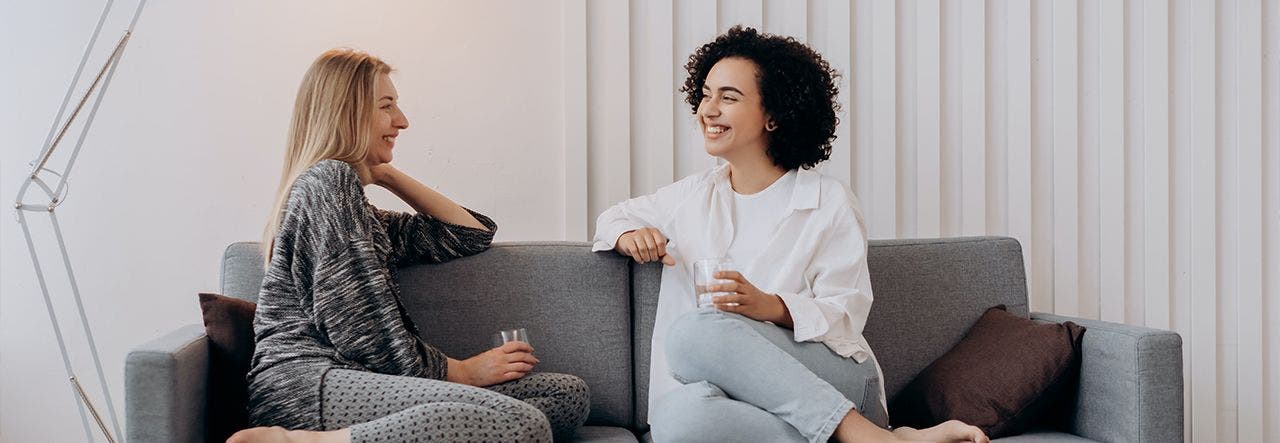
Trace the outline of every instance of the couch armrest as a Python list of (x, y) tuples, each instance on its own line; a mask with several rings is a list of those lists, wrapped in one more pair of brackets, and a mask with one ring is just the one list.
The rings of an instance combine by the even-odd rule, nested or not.
[(132, 443), (154, 442), (203, 441), (208, 367), (208, 344), (204, 327), (200, 325), (188, 325), (136, 347), (129, 352), (125, 365), (127, 440)]
[(1032, 312), (1032, 319), (1051, 322), (1071, 321), (1088, 328), (1083, 337), (1082, 361), (1078, 401), (1071, 431), (1076, 435), (1098, 441), (1164, 442), (1183, 441), (1183, 409), (1182, 339), (1178, 334), (1168, 331), (1101, 321)]

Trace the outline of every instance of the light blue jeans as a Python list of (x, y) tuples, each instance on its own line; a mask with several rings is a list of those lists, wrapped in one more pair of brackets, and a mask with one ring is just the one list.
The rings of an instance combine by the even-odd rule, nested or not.
[(821, 343), (795, 342), (791, 330), (708, 307), (681, 316), (672, 325), (665, 344), (669, 367), (674, 377), (685, 384), (663, 397), (650, 420), (654, 440), (659, 442), (678, 441), (795, 441), (826, 442), (847, 412), (855, 409), (875, 425), (888, 428), (888, 416), (882, 405), (880, 381), (874, 358), (862, 363), (840, 356)]

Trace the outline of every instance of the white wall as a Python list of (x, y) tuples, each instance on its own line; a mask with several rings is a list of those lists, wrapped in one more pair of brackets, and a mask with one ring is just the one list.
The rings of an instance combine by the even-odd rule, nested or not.
[(1280, 441), (1280, 151), (1279, 1), (1275, 0), (911, 0), (893, 1), (693, 0), (609, 2), (577, 1), (587, 13), (564, 18), (568, 28), (585, 19), (588, 56), (569, 60), (567, 67), (586, 71), (587, 124), (567, 122), (574, 131), (585, 131), (591, 165), (584, 180), (568, 180), (567, 201), (586, 199), (585, 207), (569, 208), (570, 219), (588, 220), (622, 196), (643, 194), (708, 165), (687, 108), (675, 92), (684, 79), (680, 66), (693, 49), (738, 22), (793, 36), (814, 46), (841, 72), (844, 112), (832, 158), (822, 169), (848, 182), (861, 198), (873, 238), (996, 235), (1016, 236), (1024, 246), (1032, 310), (1170, 329), (1183, 336), (1187, 439), (1200, 442)]
[[(402, 136), (396, 157), (406, 170), (499, 220), (499, 239), (588, 239), (595, 215), (616, 200), (646, 192), (710, 164), (677, 91), (688, 52), (736, 22), (755, 25), (811, 43), (841, 71), (844, 112), (833, 159), (823, 169), (849, 182), (863, 200), (873, 238), (1008, 234), (1023, 241), (1033, 309), (1177, 330), (1184, 337), (1188, 439), (1195, 441), (1280, 441), (1280, 171), (1280, 116), (1277, 0), (881, 1), (704, 0), (630, 1), (547, 0), (536, 2), (379, 2), (376, 10), (341, 2), (151, 3), (145, 13), (91, 133), (73, 178), (70, 199), (59, 211), (119, 413), (123, 414), (122, 363), (128, 348), (177, 326), (199, 321), (194, 292), (216, 289), (217, 260), (224, 244), (257, 236), (275, 180), (293, 89), (310, 59), (326, 47), (348, 45), (372, 50), (401, 69), (395, 77), (413, 127)], [(12, 198), (55, 113), (97, 13), (97, 2), (0, 3), (0, 39), (12, 55), (0, 72), (0, 123), (4, 136), (0, 200)], [(3, 221), (0, 232), (0, 441), (75, 441), (82, 433), (17, 223)], [(386, 193), (375, 193), (375, 203), (396, 206)]]
[[(111, 390), (123, 425), (123, 360), (129, 348), (184, 324), (200, 323), (196, 292), (217, 290), (218, 266), (223, 247), (233, 241), (258, 239), (279, 174), (285, 134), (296, 87), (311, 60), (326, 48), (343, 45), (366, 49), (388, 60), (400, 71), (393, 75), (411, 125), (398, 142), (396, 163), (425, 182), (500, 221), (499, 240), (563, 238), (561, 14), (558, 4), (527, 2), (363, 2), (309, 1), (149, 2), (108, 91), (70, 180), (68, 199), (58, 212)], [(0, 2), (0, 36), (6, 55), (0, 74), (0, 144), (0, 200), (11, 203), (46, 134), (101, 9), (103, 1)], [(0, 336), (0, 442), (78, 441), (84, 436), (19, 226), (7, 208), (0, 220)], [(30, 215), (51, 282), (63, 278), (47, 216)], [(137, 2), (118, 1), (93, 66), (109, 52)], [(77, 355), (87, 356), (71, 303), (60, 305), (63, 328)], [(76, 364), (89, 387), (98, 386), (87, 357)], [(407, 208), (385, 192), (376, 192), (375, 204)], [(62, 144), (68, 152), (76, 143), (73, 137)], [(69, 292), (54, 294), (69, 301)]]

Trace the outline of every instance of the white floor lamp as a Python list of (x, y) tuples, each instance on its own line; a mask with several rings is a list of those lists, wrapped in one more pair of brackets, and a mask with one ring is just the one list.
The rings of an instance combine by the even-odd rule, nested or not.
[[(92, 417), (108, 442), (115, 442), (113, 435), (121, 435), (120, 427), (90, 327), (81, 301), (81, 297), (56, 214), (56, 208), (66, 199), (67, 180), (120, 58), (146, 2), (140, 1), (125, 32), (83, 96), (64, 123), (62, 117), (114, 2), (107, 1), (43, 146), (33, 165), (32, 171), (24, 180), (15, 199), (16, 217), (22, 228), (61, 354), (68, 379), (81, 416), (87, 441), (94, 441), (88, 415)], [(65, 343), (45, 277), (27, 221), (26, 212), (47, 212), (57, 242), (72, 294), (107, 407), (110, 429), (77, 378)], [(53, 153), (83, 108), (92, 99), (93, 105), (82, 127), (75, 148), (60, 173), (47, 165)], [(33, 197), (41, 200), (34, 203), (25, 200), (33, 184), (44, 192)], [(56, 186), (50, 186), (51, 181), (56, 181)]]

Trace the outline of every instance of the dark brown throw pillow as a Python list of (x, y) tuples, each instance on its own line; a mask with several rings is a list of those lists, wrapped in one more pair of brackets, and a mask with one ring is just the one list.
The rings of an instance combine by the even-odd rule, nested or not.
[(246, 376), (255, 346), (253, 326), (256, 304), (231, 297), (208, 293), (200, 293), (199, 300), (209, 342), (209, 365), (206, 413), (206, 441), (225, 441), (231, 434), (248, 426)]
[(1060, 407), (1063, 402), (1073, 402), (1079, 375), (1081, 341), (1085, 328), (1071, 322), (1059, 324), (1043, 324), (1008, 313), (1003, 304), (987, 310), (957, 345), (921, 372), (894, 400), (889, 409), (892, 425), (925, 428), (953, 419), (979, 427), (992, 439), (1020, 434), (1033, 425), (1046, 423), (1044, 414)]

